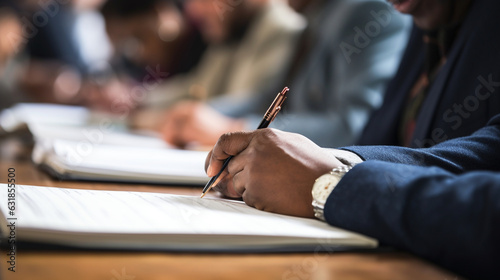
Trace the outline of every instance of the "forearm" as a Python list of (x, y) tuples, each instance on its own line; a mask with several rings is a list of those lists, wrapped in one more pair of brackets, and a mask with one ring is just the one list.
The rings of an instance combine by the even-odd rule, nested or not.
[(365, 234), (376, 238), (382, 243), (406, 250), (466, 275), (486, 275), (496, 270), (496, 265), (500, 259), (500, 191), (500, 173), (478, 172), (457, 176), (438, 168), (427, 168), (373, 161), (369, 161), (358, 165), (345, 176), (329, 197), (325, 209), (325, 217), (330, 224)]
[(387, 162), (400, 163), (422, 166), (438, 166), (454, 173), (459, 173), (471, 170), (491, 170), (496, 171), (500, 170), (500, 166), (498, 162), (500, 155), (496, 147), (500, 146), (500, 115), (490, 121), (490, 125), (467, 137), (459, 138), (447, 141), (427, 149), (413, 149), (401, 147), (375, 146), (361, 146), (345, 147), (344, 149), (355, 153), (365, 160), (378, 160)]

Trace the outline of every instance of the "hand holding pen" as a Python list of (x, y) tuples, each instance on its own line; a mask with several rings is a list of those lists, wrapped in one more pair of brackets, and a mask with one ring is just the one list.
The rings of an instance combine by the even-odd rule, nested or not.
[[(279, 112), (280, 111), (289, 91), (289, 87), (285, 87), (276, 97), (271, 105), (265, 114), (262, 120), (257, 129), (267, 128), (270, 124), (276, 117)], [(220, 171), (213, 177), (209, 181), (204, 188), (202, 192), (201, 198), (203, 198), (213, 186), (216, 186), (222, 179), (221, 175), (227, 167), (233, 156), (229, 156), (225, 161)]]

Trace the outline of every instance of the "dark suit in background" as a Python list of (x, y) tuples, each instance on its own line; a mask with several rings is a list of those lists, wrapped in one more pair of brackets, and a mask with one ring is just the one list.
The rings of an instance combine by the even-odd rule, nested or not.
[[(416, 127), (410, 147), (428, 147), (441, 142), (458, 137), (469, 135), (486, 124), (490, 118), (500, 113), (500, 37), (498, 37), (500, 1), (492, 0), (476, 0), (472, 2), (468, 14), (464, 20), (456, 37), (446, 63), (431, 86), (417, 119)], [(358, 143), (362, 145), (399, 145), (398, 132), (407, 96), (411, 89), (422, 72), (424, 61), (423, 31), (415, 27), (412, 33), (410, 41), (397, 74), (393, 81), (389, 85), (383, 106), (371, 117)]]
[(359, 164), (347, 173), (330, 195), (325, 208), (325, 217), (330, 224), (375, 237), (383, 244), (387, 244), (410, 252), (472, 279), (500, 279), (500, 118), (498, 114), (488, 125), (470, 136), (447, 141), (426, 149), (380, 146), (362, 146), (345, 148), (363, 157), (366, 162)]
[[(66, 65), (69, 65), (78, 70), (84, 74), (88, 72), (88, 67), (81, 56), (74, 33), (74, 29), (76, 16), (69, 5), (59, 5), (59, 11), (52, 16), (48, 17), (46, 24), (36, 28), (37, 32), (28, 42), (27, 46), (27, 50), (31, 58), (34, 59), (58, 61)], [(29, 17), (31, 20), (32, 16)]]

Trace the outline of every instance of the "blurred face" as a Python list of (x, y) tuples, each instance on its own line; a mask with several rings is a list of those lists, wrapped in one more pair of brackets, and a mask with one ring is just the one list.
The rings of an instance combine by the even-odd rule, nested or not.
[(386, 0), (391, 3), (392, 3), (395, 9), (402, 13), (412, 15), (416, 25), (424, 29), (434, 29), (446, 23), (450, 20), (452, 4), (452, 1), (459, 2), (464, 2), (467, 0)]
[(228, 29), (226, 26), (228, 22), (228, 17), (230, 17), (231, 12), (222, 10), (218, 9), (218, 3), (224, 4), (226, 1), (206, 0), (186, 0), (185, 5), (186, 15), (199, 29), (206, 41), (213, 43), (221, 42), (227, 37)]
[(159, 6), (157, 11), (152, 11), (146, 14), (134, 16), (126, 19), (120, 18), (108, 18), (106, 24), (108, 35), (118, 52), (123, 54), (129, 59), (138, 65), (151, 65), (162, 64), (166, 62), (167, 58), (166, 48), (171, 45), (173, 41), (177, 40), (184, 30), (184, 21), (178, 10), (174, 7), (166, 6)]
[(185, 6), (186, 16), (195, 24), (202, 34), (205, 40), (210, 43), (218, 43), (222, 42), (228, 38), (237, 25), (243, 25), (249, 22), (253, 16), (269, 2), (269, 0), (185, 0)]
[(151, 65), (163, 63), (165, 48), (164, 42), (158, 37), (159, 19), (152, 13), (132, 17), (127, 19), (117, 18), (107, 20), (107, 30), (110, 38), (117, 51), (138, 65)]
[(6, 60), (17, 52), (22, 46), (22, 32), (20, 23), (16, 16), (8, 10), (0, 10), (0, 34), (3, 34), (0, 37), (0, 64), (3, 64)]

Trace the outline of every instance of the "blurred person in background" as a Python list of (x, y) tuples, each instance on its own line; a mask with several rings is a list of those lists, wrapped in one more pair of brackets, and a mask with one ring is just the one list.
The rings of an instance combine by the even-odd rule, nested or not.
[(104, 5), (101, 10), (106, 22), (106, 30), (114, 48), (114, 63), (137, 81), (142, 82), (152, 69), (164, 80), (189, 71), (197, 64), (206, 47), (200, 34), (190, 21), (184, 15), (182, 1), (170, 0), (145, 0), (141, 1), (131, 0), (108, 0)]
[(112, 112), (115, 104), (124, 104), (133, 108), (133, 100), (128, 96), (129, 88), (128, 82), (110, 74), (109, 60), (111, 52), (111, 48), (105, 32), (104, 22), (97, 10), (104, 0), (78, 0), (66, 1), (44, 0), (39, 1), (27, 0), (18, 3), (20, 11), (17, 17), (22, 27), (12, 35), (26, 43), (25, 53), (27, 58), (21, 75), (11, 81), (18, 86), (17, 95), (23, 95), (22, 101), (84, 105), (101, 110)]
[[(301, 34), (305, 27), (305, 20), (289, 7), (285, 1), (279, 0), (249, 0), (245, 1), (207, 0), (184, 0), (186, 16), (198, 27), (209, 46), (197, 67), (187, 74), (168, 81), (153, 91), (133, 120), (133, 124), (138, 127), (159, 130), (164, 122), (165, 111), (183, 111), (185, 104), (177, 101), (185, 99), (198, 100), (187, 102), (195, 106), (201, 106), (206, 102), (220, 96), (230, 96), (237, 100), (245, 100), (255, 92), (266, 92), (276, 88), (277, 83), (282, 79)], [(182, 146), (186, 143), (174, 141), (172, 143)]]
[[(200, 37), (188, 35), (191, 31), (180, 14), (179, 5), (174, 0), (110, 1), (107, 5), (105, 0), (75, 0), (67, 1), (45, 0), (27, 0), (19, 3), (19, 9), (16, 15), (20, 28), (14, 30), (11, 37), (27, 44), (26, 49), (17, 56), (25, 58), (22, 67), (18, 67), (21, 71), (7, 71), (9, 75), (2, 76), (10, 83), (10, 87), (17, 86), (16, 91), (17, 102), (39, 102), (81, 105), (126, 117), (142, 96), (133, 96), (134, 90), (138, 85), (159, 83), (164, 79), (192, 68), (197, 62), (204, 48)], [(193, 51), (180, 52), (188, 40), (192, 40)], [(103, 4), (107, 17), (106, 21), (99, 10)], [(106, 32), (107, 22), (112, 40), (112, 45)], [(3, 107), (10, 106), (15, 102), (11, 101)], [(129, 37), (121, 37), (122, 33)], [(14, 79), (14, 73), (18, 73)]]
[[(24, 11), (23, 19), (23, 34), (27, 40), (26, 52), (28, 53), (30, 60), (25, 76), (20, 82), (24, 91), (30, 95), (33, 101), (56, 103), (77, 103), (77, 95), (81, 88), (83, 76), (89, 72), (90, 65), (86, 63), (80, 50), (78, 38), (76, 32), (76, 25), (79, 15), (76, 7), (81, 7), (77, 0), (64, 2), (58, 1), (42, 0), (44, 1), (25, 1), (21, 4)], [(98, 27), (92, 32), (99, 33)], [(105, 44), (102, 49), (109, 49)], [(93, 42), (97, 45), (103, 42)]]
[(22, 98), (17, 92), (17, 86), (15, 82), (20, 74), (23, 63), (23, 58), (22, 51), (24, 43), (22, 37), (16, 35), (22, 32), (21, 22), (19, 19), (19, 11), (14, 3), (9, 0), (0, 0), (0, 85), (0, 110), (7, 108), (22, 100)]
[(251, 94), (241, 97), (229, 95), (210, 100), (209, 105), (193, 102), (184, 102), (169, 111), (161, 130), (164, 139), (168, 142), (183, 146), (193, 143), (204, 145), (214, 145), (220, 135), (228, 132), (255, 129), (276, 93), (285, 85), (290, 87), (291, 91), (283, 112), (272, 126), (287, 131), (301, 133), (322, 146), (331, 147), (353, 144), (358, 138), (372, 111), (381, 106), (386, 86), (394, 75), (407, 42), (410, 19), (394, 12), (393, 8), (382, 0), (366, 0), (360, 1), (340, 0), (330, 1), (316, 0), (312, 1), (294, 0), (290, 4), (307, 18), (309, 25), (302, 37), (292, 61), (288, 66), (286, 74), (276, 81), (272, 90), (259, 88)]

